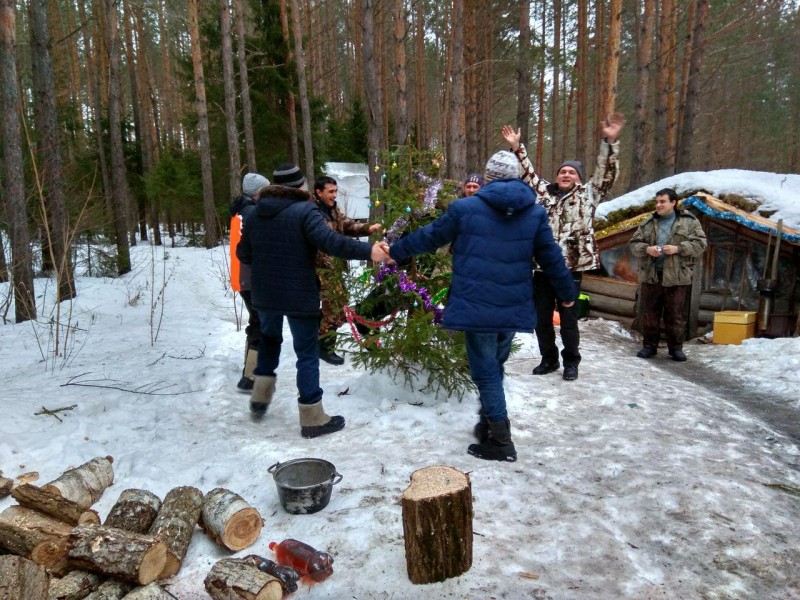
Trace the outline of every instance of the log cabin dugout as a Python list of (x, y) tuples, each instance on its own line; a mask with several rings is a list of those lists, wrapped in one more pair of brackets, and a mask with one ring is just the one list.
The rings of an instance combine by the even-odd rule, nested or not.
[[(715, 312), (722, 310), (758, 311), (759, 301), (758, 280), (770, 275), (775, 242), (774, 230), (777, 224), (763, 217), (751, 215), (708, 195), (698, 194), (700, 201), (718, 211), (739, 215), (757, 224), (771, 227), (773, 231), (767, 256), (768, 235), (734, 220), (725, 220), (688, 207), (700, 221), (708, 239), (708, 248), (696, 263), (691, 301), (687, 303), (689, 338), (711, 329)], [(638, 329), (636, 293), (631, 286), (637, 287), (638, 259), (631, 254), (628, 243), (639, 224), (651, 213), (646, 213), (610, 226), (596, 234), (602, 268), (585, 276), (583, 290), (591, 295), (589, 316), (596, 316), (619, 321), (628, 327)], [(794, 239), (782, 238), (778, 268), (778, 285), (767, 335), (771, 337), (790, 336), (795, 329), (800, 311), (800, 242), (796, 240), (800, 232), (784, 226), (784, 232)]]

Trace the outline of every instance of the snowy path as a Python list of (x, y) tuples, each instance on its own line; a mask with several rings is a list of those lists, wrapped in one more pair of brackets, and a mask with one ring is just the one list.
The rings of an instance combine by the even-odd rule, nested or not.
[[(581, 323), (583, 360), (578, 381), (565, 383), (558, 374), (535, 378), (529, 372), (538, 361), (533, 336), (521, 335), (523, 349), (508, 362), (506, 386), (518, 463), (491, 463), (466, 455), (477, 408), (477, 398), (439, 399), (400, 387), (383, 375), (355, 370), (349, 357), (344, 367), (321, 366), (327, 412), (346, 415), (348, 425), (342, 432), (314, 440), (300, 438), (294, 388), (294, 361), (287, 327), (275, 401), (263, 423), (249, 420), (246, 395), (236, 392), (245, 334), (235, 331), (232, 303), (214, 272), (220, 263), (219, 251), (168, 249), (166, 299), (159, 337), (151, 346), (149, 293), (164, 278), (148, 276), (154, 263), (143, 248), (135, 250), (140, 269), (124, 280), (82, 279), (74, 313), (80, 321), (68, 359), (43, 364), (40, 346), (48, 326), (11, 325), (0, 328), (2, 411), (0, 418), (0, 468), (8, 478), (36, 470), (40, 484), (95, 456), (113, 455), (116, 481), (96, 506), (103, 518), (122, 490), (136, 486), (163, 496), (176, 485), (193, 485), (205, 492), (222, 484), (245, 497), (265, 516), (265, 529), (254, 546), (242, 552), (272, 556), (267, 543), (293, 537), (329, 551), (335, 557), (334, 576), (322, 584), (302, 588), (295, 596), (310, 599), (572, 599), (650, 598), (775, 599), (800, 598), (800, 498), (789, 492), (800, 487), (800, 446), (783, 432), (799, 409), (796, 373), (779, 366), (800, 358), (797, 340), (766, 340), (741, 347), (689, 346), (690, 362), (680, 366), (661, 355), (655, 362), (635, 358), (636, 342), (614, 324), (597, 320)], [(474, 562), (462, 577), (423, 587), (412, 585), (406, 576), (400, 498), (414, 469), (443, 463), (470, 473), (474, 497)], [(343, 477), (326, 509), (314, 515), (292, 516), (282, 510), (267, 466), (306, 455), (331, 460)], [(201, 582), (214, 562), (227, 555), (197, 530), (180, 573), (167, 586), (181, 600), (208, 600)], [(773, 427), (736, 403), (732, 390), (717, 384), (727, 372), (740, 383), (742, 398), (769, 397), (787, 409)], [(76, 404), (75, 410), (61, 413), (62, 421), (32, 414), (43, 405), (52, 408)], [(84, 372), (102, 387), (64, 385)], [(131, 393), (132, 386), (153, 386), (161, 394)]]

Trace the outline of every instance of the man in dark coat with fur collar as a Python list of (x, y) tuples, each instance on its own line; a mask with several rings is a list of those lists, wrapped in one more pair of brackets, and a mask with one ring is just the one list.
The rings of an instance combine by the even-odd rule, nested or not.
[(315, 264), (318, 249), (328, 254), (348, 259), (383, 261), (388, 259), (388, 247), (380, 242), (373, 245), (340, 235), (327, 227), (317, 207), (311, 202), (305, 177), (297, 165), (283, 164), (274, 171), (272, 185), (262, 189), (256, 207), (246, 217), (241, 241), (237, 249), (237, 257), (245, 264), (252, 265), (252, 305), (258, 311), (261, 322), (261, 339), (250, 408), (257, 415), (264, 415), (275, 391), (276, 375), (282, 342), (283, 320), (287, 316), (297, 359), (297, 383), (301, 431), (303, 437), (311, 438), (341, 430), (345, 424), (345, 417), (326, 415), (322, 405), (323, 391), (319, 384), (319, 356), (318, 333), (320, 308), (320, 291)]

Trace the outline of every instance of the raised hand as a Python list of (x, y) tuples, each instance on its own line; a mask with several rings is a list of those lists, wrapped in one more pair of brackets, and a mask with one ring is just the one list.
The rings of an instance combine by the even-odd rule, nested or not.
[(515, 151), (519, 148), (520, 144), (521, 136), (521, 128), (518, 128), (516, 132), (514, 130), (511, 126), (505, 125), (502, 128), (502, 135), (513, 151)]
[(622, 129), (626, 121), (624, 115), (621, 113), (615, 112), (615, 113), (608, 115), (603, 122), (602, 131), (603, 136), (609, 143), (613, 143), (617, 140)]
[(368, 231), (371, 234), (381, 229), (382, 225), (381, 223), (374, 223), (372, 224), (371, 224)]

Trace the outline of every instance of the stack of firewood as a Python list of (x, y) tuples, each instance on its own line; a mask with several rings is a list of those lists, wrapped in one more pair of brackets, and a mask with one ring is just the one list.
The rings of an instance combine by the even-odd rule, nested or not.
[[(137, 489), (124, 489), (102, 524), (99, 515), (91, 507), (113, 481), (112, 457), (98, 457), (76, 468), (68, 470), (55, 480), (41, 487), (26, 483), (13, 488), (10, 495), (19, 502), (0, 513), (0, 600), (120, 600), (162, 599), (170, 596), (157, 582), (174, 575), (180, 570), (197, 524), (217, 543), (232, 551), (244, 549), (256, 542), (264, 523), (261, 515), (240, 496), (223, 488), (217, 488), (205, 494), (191, 486), (177, 487), (168, 492), (163, 501), (149, 491)], [(206, 581), (206, 587), (213, 598), (255, 598), (263, 600), (281, 597), (280, 581), (260, 571), (251, 561), (224, 558), (213, 567)], [(247, 586), (236, 588), (241, 579), (247, 580)], [(248, 590), (245, 596), (238, 594), (239, 589)]]

